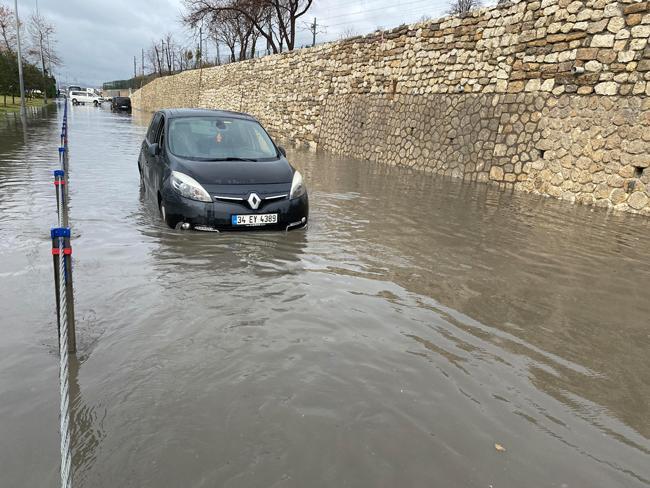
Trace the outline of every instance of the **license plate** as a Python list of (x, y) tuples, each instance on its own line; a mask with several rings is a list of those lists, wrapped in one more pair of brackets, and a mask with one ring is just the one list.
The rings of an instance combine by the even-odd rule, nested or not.
[(245, 215), (232, 215), (231, 221), (233, 226), (234, 225), (257, 226), (270, 224), (274, 224), (278, 222), (278, 214), (247, 214)]

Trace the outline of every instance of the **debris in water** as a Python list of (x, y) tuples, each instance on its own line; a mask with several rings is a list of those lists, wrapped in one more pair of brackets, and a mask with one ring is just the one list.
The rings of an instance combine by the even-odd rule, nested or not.
[(501, 452), (505, 452), (506, 450), (507, 449), (500, 444), (499, 443), (495, 443), (494, 446), (497, 451)]

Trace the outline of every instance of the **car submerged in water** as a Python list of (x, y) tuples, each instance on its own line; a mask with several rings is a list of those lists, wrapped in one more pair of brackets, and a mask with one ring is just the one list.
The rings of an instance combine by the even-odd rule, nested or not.
[(141, 184), (148, 194), (155, 196), (162, 219), (172, 228), (218, 231), (261, 229), (270, 230), (290, 230), (307, 226), (309, 208), (307, 191), (300, 173), (288, 163), (284, 149), (276, 145), (258, 121), (247, 114), (217, 110), (191, 109), (167, 109), (154, 114), (142, 145), (138, 162)]

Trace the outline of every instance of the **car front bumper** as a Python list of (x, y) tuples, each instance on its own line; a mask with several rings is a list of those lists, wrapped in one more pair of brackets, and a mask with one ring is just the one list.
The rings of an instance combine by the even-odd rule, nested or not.
[[(202, 231), (240, 231), (263, 230), (276, 230), (286, 231), (305, 227), (308, 221), (309, 207), (307, 194), (291, 200), (287, 198), (277, 201), (270, 201), (262, 204), (259, 209), (253, 210), (244, 202), (228, 202), (217, 200), (210, 202), (201, 202), (185, 198), (179, 195), (171, 189), (167, 189), (162, 196), (162, 201), (169, 221), (176, 222), (176, 227), (187, 228)], [(278, 214), (278, 220), (276, 224), (249, 226), (232, 224), (232, 216), (247, 214)], [(189, 227), (182, 225), (189, 223)]]

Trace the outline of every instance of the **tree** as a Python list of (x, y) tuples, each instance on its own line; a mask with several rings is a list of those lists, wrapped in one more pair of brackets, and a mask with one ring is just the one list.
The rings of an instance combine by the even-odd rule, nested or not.
[(27, 53), (35, 59), (40, 62), (42, 71), (44, 100), (46, 102), (51, 83), (51, 73), (48, 73), (48, 67), (51, 71), (51, 66), (59, 66), (62, 64), (60, 58), (52, 48), (56, 43), (54, 27), (42, 16), (37, 12), (31, 15), (28, 27), (28, 32), (30, 37), (30, 41)]
[[(58, 67), (63, 64), (61, 59), (55, 49), (57, 41), (55, 35), (56, 31), (52, 24), (49, 23), (45, 17), (37, 13), (32, 13), (28, 26), (29, 41), (27, 54), (42, 62), (48, 67), (53, 66)], [(41, 54), (44, 59), (41, 60)]]
[[(6, 106), (6, 95), (19, 96), (19, 79), (17, 57), (16, 53), (5, 50), (0, 53), (0, 92), (4, 97), (4, 102)], [(45, 88), (50, 96), (54, 96), (56, 91), (54, 78), (44, 78), (42, 73), (38, 67), (31, 63), (23, 61), (23, 71), (24, 83), (26, 91)]]
[(173, 70), (173, 57), (175, 48), (175, 44), (172, 33), (167, 33), (164, 38), (162, 42), (162, 50), (163, 58), (166, 63), (167, 69), (168, 74), (171, 74)]
[(273, 53), (281, 52), (285, 45), (289, 51), (294, 49), (297, 30), (297, 20), (308, 12), (313, 0), (183, 0), (187, 12), (182, 19), (185, 24), (194, 27), (205, 21), (218, 23), (220, 14), (227, 12), (233, 12), (246, 21), (258, 35), (264, 38)]
[(173, 57), (174, 61), (178, 61), (178, 70), (182, 72), (190, 66), (193, 55), (191, 50), (189, 50), (185, 47), (181, 46), (177, 46)]
[(153, 67), (153, 73), (162, 76), (163, 72), (162, 66), (162, 58), (163, 60), (162, 51), (162, 44), (152, 40), (152, 46), (146, 51), (146, 55), (149, 62)]
[(9, 51), (11, 52), (15, 50), (16, 38), (16, 30), (15, 32), (16, 25), (14, 13), (11, 9), (3, 5), (0, 5), (0, 51)]
[(225, 44), (230, 51), (230, 61), (243, 60), (249, 57), (254, 57), (256, 43), (259, 37), (259, 33), (255, 28), (252, 22), (245, 16), (237, 12), (231, 11), (222, 11), (214, 16), (213, 20), (208, 27), (210, 36), (219, 44)]
[(339, 40), (343, 40), (358, 36), (358, 34), (354, 27), (348, 26), (339, 34), (338, 38)]
[(209, 34), (217, 44), (225, 44), (230, 51), (229, 62), (235, 61), (237, 40), (237, 36), (235, 30), (235, 23), (231, 19), (239, 15), (235, 12), (227, 11), (223, 11), (215, 15), (208, 28), (209, 30)]
[(15, 92), (15, 88), (17, 85), (18, 76), (17, 67), (17, 59), (13, 52), (8, 50), (0, 51), (0, 94), (2, 94), (4, 98), (3, 102), (6, 107), (6, 99), (7, 95), (13, 95)]
[(460, 15), (462, 16), (466, 15), (471, 11), (481, 6), (481, 0), (450, 0), (449, 4), (448, 13), (454, 15)]

